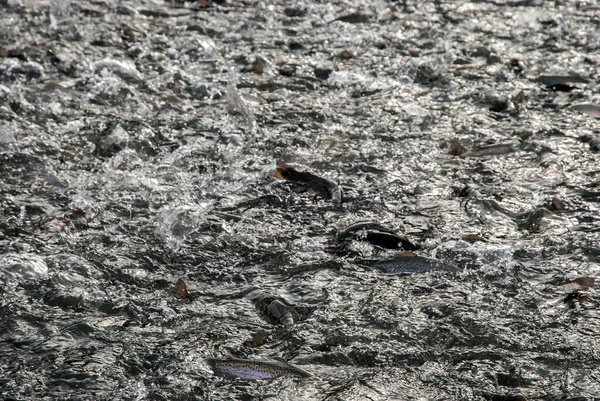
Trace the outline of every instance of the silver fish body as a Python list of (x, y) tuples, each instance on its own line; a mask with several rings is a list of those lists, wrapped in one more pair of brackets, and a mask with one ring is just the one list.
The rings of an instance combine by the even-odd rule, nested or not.
[(371, 260), (364, 263), (369, 266), (374, 267), (387, 273), (401, 275), (420, 274), (435, 270), (451, 270), (451, 266), (435, 259), (415, 255), (413, 256), (404, 256), (381, 260)]
[(308, 377), (313, 376), (304, 370), (286, 363), (278, 361), (252, 360), (231, 358), (227, 359), (209, 358), (207, 360), (215, 375), (230, 379), (239, 378), (249, 380), (269, 380), (288, 375), (300, 377)]
[(464, 157), (470, 157), (477, 158), (475, 157), (495, 156), (507, 154), (512, 153), (516, 151), (516, 144), (498, 144), (485, 146), (468, 150), (461, 155)]

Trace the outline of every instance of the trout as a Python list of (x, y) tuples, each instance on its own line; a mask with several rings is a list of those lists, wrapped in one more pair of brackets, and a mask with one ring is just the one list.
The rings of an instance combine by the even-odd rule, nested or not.
[(571, 83), (589, 83), (589, 79), (583, 77), (577, 74), (569, 74), (567, 75), (543, 75), (533, 80), (534, 82), (538, 82), (543, 84), (547, 86), (565, 85)]
[(331, 199), (336, 204), (341, 203), (342, 197), (341, 189), (337, 183), (318, 176), (309, 172), (296, 170), (283, 162), (279, 162), (276, 170), (271, 174), (276, 178), (304, 184), (322, 196), (326, 199)]
[(387, 273), (402, 275), (425, 273), (432, 270), (449, 270), (450, 266), (435, 259), (419, 256), (411, 252), (402, 252), (397, 254), (394, 258), (382, 260), (368, 260), (363, 262), (364, 265), (374, 267)]
[(419, 246), (414, 244), (405, 236), (400, 235), (378, 223), (372, 222), (362, 222), (351, 225), (336, 235), (335, 241), (339, 243), (346, 240), (354, 235), (354, 236), (365, 240), (373, 245), (389, 249), (399, 249), (400, 247), (407, 251), (411, 251), (419, 249)]
[(451, 139), (451, 145), (449, 153), (454, 156), (469, 157), (477, 158), (475, 157), (496, 156), (511, 153), (516, 151), (516, 145), (511, 143), (505, 144), (496, 144), (484, 146), (478, 148), (474, 148), (470, 150), (466, 149), (457, 138)]
[(301, 377), (309, 377), (313, 375), (297, 367), (291, 365), (287, 363), (273, 360), (272, 361), (239, 359), (231, 358), (227, 359), (209, 358), (207, 360), (215, 375), (230, 379), (239, 378), (249, 380), (263, 380), (274, 379), (282, 376), (289, 375)]

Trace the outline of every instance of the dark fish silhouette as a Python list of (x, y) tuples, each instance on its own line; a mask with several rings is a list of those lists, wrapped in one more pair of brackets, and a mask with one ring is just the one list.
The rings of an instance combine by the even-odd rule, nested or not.
[(318, 176), (309, 172), (302, 172), (295, 169), (283, 162), (279, 162), (276, 170), (271, 174), (276, 178), (305, 184), (310, 188), (315, 191), (326, 199), (330, 199), (337, 204), (341, 203), (342, 197), (341, 189), (337, 183)]
[(487, 400), (492, 401), (528, 401), (526, 398), (520, 395), (502, 394), (484, 393), (480, 394)]
[(543, 75), (535, 79), (534, 78), (534, 82), (538, 82), (550, 87), (562, 84), (565, 85), (571, 83), (588, 83), (589, 80), (576, 74), (570, 74), (568, 75)]
[(534, 82), (538, 82), (543, 84), (547, 87), (555, 91), (568, 92), (578, 88), (569, 84), (574, 83), (588, 83), (589, 80), (577, 74), (573, 73), (568, 75), (560, 76), (545, 76), (543, 75), (535, 79), (534, 78)]
[(351, 225), (336, 235), (336, 242), (340, 243), (356, 233), (365, 233), (360, 239), (363, 239), (376, 246), (388, 249), (394, 249), (398, 250), (400, 247), (405, 250), (411, 251), (419, 249), (419, 247), (411, 242), (407, 237), (400, 235), (378, 223), (372, 222), (362, 222)]
[(228, 359), (209, 358), (207, 360), (215, 375), (230, 379), (239, 378), (249, 380), (263, 380), (274, 379), (282, 376), (289, 375), (301, 377), (309, 377), (313, 375), (301, 369), (284, 362), (276, 361), (253, 360), (239, 359), (232, 358)]
[(366, 240), (372, 244), (383, 248), (390, 249), (398, 249), (401, 247), (406, 250), (413, 251), (411, 250), (416, 250), (419, 248), (414, 244), (406, 237), (391, 233), (382, 232), (374, 231), (367, 231), (366, 236)]
[(391, 233), (392, 231), (380, 224), (375, 222), (360, 222), (351, 225), (344, 229), (337, 234), (336, 239), (338, 241), (344, 240), (354, 234), (355, 232), (363, 230), (374, 230)]
[(365, 23), (369, 22), (369, 16), (361, 12), (354, 12), (349, 14), (341, 16), (329, 22), (330, 23), (334, 22), (335, 21), (339, 21), (349, 23)]
[(424, 273), (434, 270), (452, 270), (451, 266), (435, 259), (419, 256), (411, 252), (397, 253), (395, 258), (380, 260), (368, 260), (363, 262), (364, 265), (374, 267), (387, 273), (405, 275)]

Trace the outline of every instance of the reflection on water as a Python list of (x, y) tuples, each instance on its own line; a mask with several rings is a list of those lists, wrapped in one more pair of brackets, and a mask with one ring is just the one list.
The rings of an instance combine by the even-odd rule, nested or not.
[(598, 58), (594, 38), (594, 6), (564, 2), (403, 2), (396, 4), (297, 3), (179, 2), (23, 2), (0, 4), (0, 168), (0, 389), (5, 399), (239, 400), (244, 399), (334, 400), (445, 399), (502, 400), (547, 399), (596, 399), (599, 394), (600, 314), (596, 280), (600, 272), (597, 122), (593, 116)]

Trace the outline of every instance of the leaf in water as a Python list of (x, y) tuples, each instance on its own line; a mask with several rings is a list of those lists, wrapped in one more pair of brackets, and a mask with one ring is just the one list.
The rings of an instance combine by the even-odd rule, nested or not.
[(449, 153), (453, 156), (459, 156), (465, 153), (467, 151), (461, 143), (459, 139), (455, 138), (453, 138), (450, 143), (450, 149)]
[(181, 278), (179, 278), (176, 283), (175, 285), (174, 292), (177, 297), (182, 298), (187, 298), (190, 296), (189, 295), (185, 281)]
[(481, 235), (475, 234), (466, 234), (462, 236), (462, 239), (468, 242), (476, 242), (480, 241), (483, 242), (487, 242), (487, 240), (483, 237)]
[(517, 109), (520, 109), (521, 107), (525, 101), (525, 92), (522, 90), (521, 90), (513, 97), (513, 101)]
[(391, 233), (382, 232), (376, 231), (368, 231), (366, 234), (366, 240), (372, 244), (384, 248), (391, 249), (395, 249), (402, 248), (409, 251), (418, 249), (418, 247), (410, 241), (407, 237)]
[(253, 334), (251, 339), (247, 341), (246, 340), (246, 344), (254, 348), (257, 348), (262, 346), (269, 342), (269, 337), (270, 333), (268, 331), (264, 330), (260, 330)]

